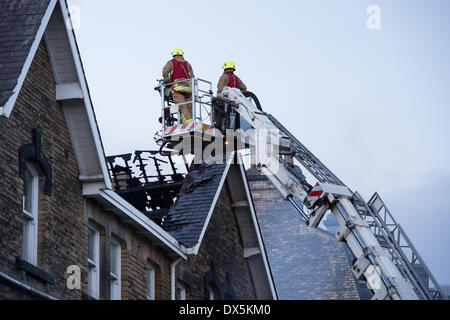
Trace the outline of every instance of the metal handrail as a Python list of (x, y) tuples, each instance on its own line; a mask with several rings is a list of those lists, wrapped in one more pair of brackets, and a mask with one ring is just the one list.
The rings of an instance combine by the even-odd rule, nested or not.
[[(422, 281), (415, 271), (413, 265), (418, 260), (425, 272), (427, 278), (431, 280), (441, 299), (447, 300), (446, 296), (424, 261), (401, 226), (396, 221), (383, 201), (377, 192), (368, 201), (369, 207), (372, 207), (376, 210), (372, 210), (378, 220), (386, 231), (390, 239), (403, 259), (412, 270), (414, 277), (421, 287), (426, 290), (427, 295), (431, 298), (431, 288), (427, 285), (423, 284)], [(410, 260), (405, 252), (405, 248), (411, 249), (412, 256)], [(376, 199), (380, 200), (381, 205), (378, 211), (374, 204)], [(380, 216), (379, 212), (384, 208), (384, 219)], [(406, 242), (406, 246), (401, 244), (402, 238)], [(396, 239), (393, 232), (397, 232), (397, 239)], [(393, 226), (392, 230), (388, 229)], [(386, 219), (389, 218), (390, 222)]]
[[(179, 106), (187, 104), (192, 104), (192, 119), (199, 120), (203, 122), (205, 120), (210, 119), (210, 113), (207, 112), (208, 116), (204, 119), (202, 109), (206, 106), (212, 107), (212, 100), (213, 96), (212, 87), (212, 83), (206, 80), (198, 78), (190, 78), (176, 81), (169, 83), (165, 83), (160, 80), (160, 85), (158, 88), (161, 94), (161, 115), (164, 120), (164, 109), (170, 106), (165, 104), (167, 101), (165, 95), (166, 89), (171, 87), (175, 84), (180, 83), (185, 83), (190, 82), (191, 87), (192, 91), (192, 97), (191, 101), (175, 104), (177, 107), (177, 119), (180, 119), (180, 113)], [(207, 90), (199, 87), (199, 83), (206, 84), (210, 88)], [(166, 127), (165, 121), (162, 121), (162, 129)], [(205, 101), (205, 98), (209, 98), (209, 101)]]
[(388, 253), (389, 252), (392, 258), (396, 263), (399, 269), (403, 276), (409, 279), (413, 285), (416, 291), (422, 298), (429, 299), (431, 298), (420, 284), (418, 284), (414, 281), (417, 275), (414, 270), (409, 266), (407, 262), (395, 248), (394, 243), (389, 239), (388, 230), (385, 229), (377, 218), (375, 213), (372, 211), (363, 198), (358, 192), (354, 192), (354, 198), (358, 199), (360, 204), (362, 204), (367, 213), (372, 217), (374, 225), (376, 229), (372, 231), (376, 235), (382, 235), (389, 247)]

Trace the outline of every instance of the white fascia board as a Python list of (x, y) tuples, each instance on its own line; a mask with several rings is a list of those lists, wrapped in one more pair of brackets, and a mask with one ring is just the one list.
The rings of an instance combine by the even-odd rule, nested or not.
[(92, 103), (90, 98), (87, 84), (80, 57), (79, 55), (75, 37), (72, 25), (65, 0), (59, 0), (63, 18), (72, 53), (73, 56), (78, 78), (82, 93), (91, 129), (97, 152), (105, 183), (107, 189), (112, 189), (112, 185), (107, 167), (102, 143), (94, 113)]
[(109, 202), (113, 207), (121, 211), (134, 221), (156, 237), (169, 248), (186, 261), (187, 257), (186, 255), (187, 251), (186, 248), (182, 245), (173, 237), (168, 233), (129, 203), (119, 195), (113, 191), (105, 189), (101, 191), (99, 195), (105, 200)]
[(18, 78), (17, 84), (13, 90), (13, 93), (5, 104), (4, 106), (0, 107), (0, 116), (4, 116), (9, 118), (13, 109), (19, 94), (32, 63), (42, 38), (44, 34), (55, 7), (57, 0), (51, 0), (44, 15), (39, 28), (37, 32), (33, 43), (31, 47), (20, 74)]
[(229, 157), (227, 160), (227, 165), (224, 171), (214, 197), (208, 213), (207, 218), (203, 226), (203, 228), (199, 238), (199, 240), (191, 252), (195, 255), (197, 255), (200, 247), (207, 228), (213, 212), (215, 208), (216, 203), (220, 195), (223, 186), (225, 181), (233, 159), (235, 152), (231, 152)]
[(275, 288), (271, 271), (268, 262), (268, 260), (264, 244), (263, 242), (259, 225), (255, 211), (253, 202), (249, 187), (247, 181), (245, 170), (242, 159), (241, 157), (238, 165), (240, 169), (241, 173), (242, 180), (244, 185), (247, 198), (255, 231), (256, 233), (258, 242), (267, 276), (270, 285), (272, 296), (274, 300), (278, 300), (277, 294)]
[(97, 180), (93, 180), (87, 181), (88, 180), (81, 181), (82, 183), (82, 188), (83, 196), (88, 197), (96, 196), (104, 189), (105, 185), (104, 186), (103, 175), (101, 181)]
[(60, 101), (61, 100), (79, 99), (83, 99), (84, 97), (80, 84), (77, 82), (73, 83), (63, 84), (56, 85), (56, 100)]
[(103, 175), (80, 175), (79, 178), (80, 181), (83, 182), (97, 182), (102, 181), (103, 183)]

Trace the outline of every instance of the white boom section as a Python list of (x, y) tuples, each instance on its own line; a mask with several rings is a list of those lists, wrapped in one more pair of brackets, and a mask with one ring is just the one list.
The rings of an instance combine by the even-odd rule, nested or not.
[[(345, 241), (357, 261), (353, 266), (353, 272), (357, 279), (365, 280), (368, 286), (374, 293), (373, 299), (415, 300), (419, 298), (412, 285), (408, 279), (404, 278), (386, 250), (383, 249), (365, 221), (359, 214), (350, 200), (353, 194), (346, 186), (327, 184), (317, 184), (308, 195), (298, 177), (281, 164), (278, 154), (273, 154), (269, 157), (258, 157), (257, 151), (256, 166), (269, 179), (280, 192), (284, 198), (292, 200), (292, 197), (298, 197), (301, 201), (305, 200), (309, 208), (314, 209), (307, 222), (310, 227), (317, 227), (325, 214), (330, 209), (341, 227), (337, 235), (339, 241)], [(262, 130), (264, 134), (270, 135), (268, 140), (266, 136), (264, 141), (279, 142), (280, 147), (287, 147), (283, 144), (289, 144), (290, 140), (279, 136), (278, 129), (264, 112), (259, 111), (238, 89), (225, 87), (222, 93), (223, 97), (235, 103), (235, 109), (256, 131), (256, 146), (258, 146), (258, 140), (263, 137), (257, 131)], [(299, 206), (295, 207), (300, 210)]]
[(322, 183), (315, 186), (311, 191), (307, 199), (307, 205), (314, 209), (308, 221), (308, 225), (316, 228), (326, 211), (330, 210), (335, 217), (339, 224), (340, 228), (336, 236), (339, 241), (345, 241), (353, 254), (357, 259), (352, 270), (356, 278), (365, 280), (368, 286), (374, 293), (373, 299), (416, 300), (420, 298), (415, 291), (413, 286), (409, 280), (403, 277), (400, 271), (392, 260), (388, 251), (382, 248), (366, 221), (359, 215), (351, 201), (353, 195), (347, 187)]
[[(225, 87), (222, 93), (223, 97), (236, 103), (236, 111), (256, 130), (255, 134), (256, 138), (256, 166), (274, 185), (280, 192), (284, 199), (290, 199), (296, 197), (302, 201), (307, 197), (307, 193), (302, 186), (300, 179), (289, 172), (289, 170), (280, 163), (278, 152), (272, 152), (278, 148), (290, 147), (290, 141), (280, 136), (279, 131), (265, 114), (261, 112), (242, 94), (240, 90), (235, 88)], [(269, 151), (269, 154), (259, 152), (261, 149), (265, 151)], [(262, 144), (271, 144), (267, 148)]]

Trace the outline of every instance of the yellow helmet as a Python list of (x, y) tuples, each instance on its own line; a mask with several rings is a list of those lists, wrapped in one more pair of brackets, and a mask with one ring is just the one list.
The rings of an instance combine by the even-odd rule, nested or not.
[(234, 69), (234, 70), (236, 69), (235, 64), (236, 63), (232, 60), (228, 60), (230, 61), (226, 61), (223, 66), (223, 69)]
[(179, 48), (175, 48), (172, 52), (172, 56), (180, 55), (183, 56), (184, 54), (182, 50), (182, 49)]

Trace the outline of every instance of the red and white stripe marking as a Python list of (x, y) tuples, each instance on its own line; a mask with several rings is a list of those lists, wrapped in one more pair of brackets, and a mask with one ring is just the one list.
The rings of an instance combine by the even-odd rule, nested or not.
[(323, 188), (321, 187), (319, 183), (316, 183), (316, 184), (313, 188), (308, 195), (309, 201), (313, 203), (314, 202), (320, 198), (324, 192)]

